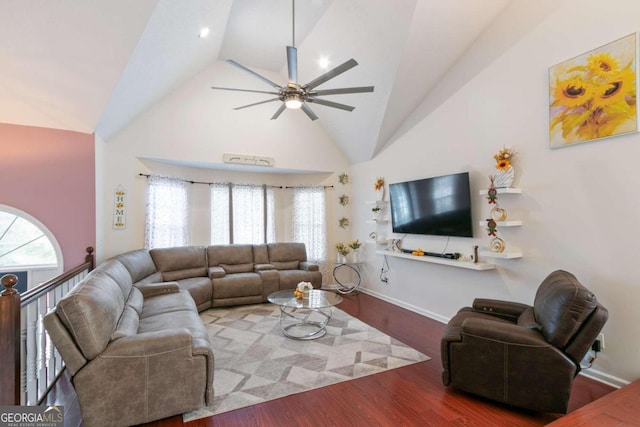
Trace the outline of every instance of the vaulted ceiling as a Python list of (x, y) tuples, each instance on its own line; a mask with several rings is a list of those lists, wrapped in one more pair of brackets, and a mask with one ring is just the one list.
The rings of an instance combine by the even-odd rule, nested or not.
[[(84, 1), (0, 0), (0, 122), (72, 130), (96, 134), (106, 141), (155, 103), (216, 61), (232, 59), (260, 73), (281, 74), (283, 84), (287, 79), (285, 46), (292, 44), (292, 0), (106, 0)], [(330, 69), (353, 57), (359, 62), (358, 66), (322, 85), (321, 89), (374, 85), (374, 93), (331, 96), (330, 100), (355, 106), (353, 113), (313, 104), (319, 124), (343, 151), (352, 164), (368, 160), (394, 139), (394, 134), (449, 69), (511, 0), (296, 0), (295, 42), (298, 49), (299, 81), (306, 82), (325, 72), (317, 63), (321, 57), (328, 58)], [(264, 120), (268, 120), (278, 107), (277, 102), (255, 107), (264, 109)], [(248, 89), (270, 90), (264, 83), (249, 76)], [(207, 38), (198, 38), (202, 27), (211, 28)], [(297, 120), (309, 120), (301, 111), (284, 111), (299, 116)], [(256, 94), (251, 103), (267, 99), (269, 95)], [(212, 86), (231, 86), (222, 80), (211, 81)], [(230, 109), (244, 104), (232, 103)]]

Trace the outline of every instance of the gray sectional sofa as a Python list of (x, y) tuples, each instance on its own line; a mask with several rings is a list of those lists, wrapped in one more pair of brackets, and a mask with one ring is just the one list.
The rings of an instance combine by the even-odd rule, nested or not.
[(322, 284), (322, 277), (317, 265), (307, 262), (305, 246), (300, 243), (276, 243), (263, 245), (217, 245), (206, 247), (180, 247), (132, 251), (117, 256), (101, 264), (71, 290), (44, 319), (44, 324), (54, 344), (61, 353), (72, 379), (80, 404), (84, 426), (115, 426), (139, 424), (178, 414), (210, 404), (213, 397), (213, 376), (214, 356), (210, 341), (197, 312), (215, 307), (266, 302), (269, 294), (278, 290), (294, 288), (301, 281), (309, 281), (318, 289)]

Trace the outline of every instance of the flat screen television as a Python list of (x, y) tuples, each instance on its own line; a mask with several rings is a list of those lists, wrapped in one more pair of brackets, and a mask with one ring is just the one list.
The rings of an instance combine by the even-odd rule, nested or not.
[(398, 233), (461, 237), (473, 237), (471, 204), (469, 175), (467, 171), (462, 173), (453, 174), (405, 182), (389, 184), (391, 216), (393, 232)]

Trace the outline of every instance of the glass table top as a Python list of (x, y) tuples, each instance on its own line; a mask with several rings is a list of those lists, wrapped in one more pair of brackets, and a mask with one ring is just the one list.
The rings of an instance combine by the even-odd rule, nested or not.
[(268, 301), (279, 306), (295, 308), (320, 309), (334, 306), (338, 304), (343, 300), (341, 296), (334, 293), (317, 289), (312, 289), (309, 293), (309, 299), (295, 298), (293, 294), (294, 290), (284, 290), (273, 293), (268, 296)]

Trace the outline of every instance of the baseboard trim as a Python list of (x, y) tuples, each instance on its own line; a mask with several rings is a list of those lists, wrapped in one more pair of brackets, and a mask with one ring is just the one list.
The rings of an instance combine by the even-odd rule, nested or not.
[(438, 314), (407, 303), (387, 296), (371, 290), (370, 289), (358, 288), (360, 292), (368, 294), (382, 300), (401, 307), (413, 312), (420, 314), (424, 316), (445, 324), (451, 319)]
[[(430, 318), (444, 324), (445, 324), (451, 319), (438, 314), (407, 303), (377, 292), (363, 288), (358, 288), (360, 292), (365, 293), (395, 305)], [(595, 369), (590, 369), (581, 370), (580, 374), (588, 378), (610, 386), (616, 388), (620, 388), (630, 384), (630, 382), (621, 378), (617, 377)]]
[(605, 384), (618, 389), (630, 384), (630, 381), (625, 380), (595, 369), (590, 369), (586, 370), (582, 370), (579, 374), (585, 377)]

